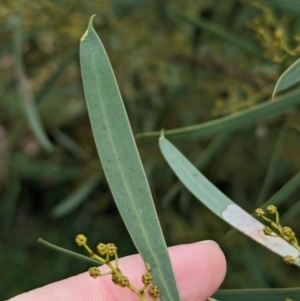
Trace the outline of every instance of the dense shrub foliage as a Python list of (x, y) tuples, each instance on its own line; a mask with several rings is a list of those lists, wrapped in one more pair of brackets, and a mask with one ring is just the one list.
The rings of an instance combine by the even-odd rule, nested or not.
[[(104, 0), (75, 2), (70, 0), (58, 1), (1, 1), (0, 6), (0, 70), (2, 75), (0, 82), (0, 267), (3, 275), (1, 297), (5, 299), (22, 292), (80, 272), (86, 265), (43, 248), (36, 243), (39, 236), (73, 250), (73, 237), (78, 233), (88, 233), (90, 241), (114, 241), (124, 255), (134, 253), (135, 249), (114, 204), (100, 165), (93, 140), (83, 95), (78, 56), (79, 41), (91, 14), (97, 14), (94, 24), (109, 54), (134, 133), (183, 127), (221, 118), (270, 100), (275, 83), (281, 73), (299, 57), (299, 10), (285, 7), (276, 1), (249, 1), (227, 0), (192, 1)], [(227, 195), (249, 212), (273, 197), (277, 198), (283, 217), (299, 234), (300, 228), (295, 218), (299, 212), (296, 204), (299, 199), (300, 137), (299, 111), (295, 107), (267, 120), (212, 137), (179, 139), (176, 143), (192, 161), (197, 161), (201, 171)], [(238, 233), (223, 237), (231, 228), (201, 205), (178, 181), (159, 153), (157, 141), (138, 138), (137, 142), (148, 177), (166, 238), (169, 245), (191, 242), (204, 239), (216, 239), (226, 254), (228, 262), (228, 274), (223, 288), (286, 287), (298, 285), (295, 267), (283, 266), (279, 258)], [(52, 147), (45, 148), (38, 137), (35, 120), (37, 116), (43, 130)]]

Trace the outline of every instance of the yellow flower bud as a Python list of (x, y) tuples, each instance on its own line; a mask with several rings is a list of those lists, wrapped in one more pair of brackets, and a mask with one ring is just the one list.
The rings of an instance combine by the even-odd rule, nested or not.
[(96, 267), (90, 267), (92, 268), (88, 268), (90, 269), (88, 270), (91, 277), (96, 278), (100, 276), (101, 276), (101, 274), (98, 268)]
[(145, 272), (142, 276), (142, 283), (146, 285), (150, 284), (152, 282), (152, 278), (151, 274), (147, 272), (146, 274)]
[(99, 243), (97, 246), (97, 250), (100, 255), (105, 255), (107, 252), (107, 246), (103, 243)]
[(87, 240), (87, 238), (82, 234), (80, 234), (76, 236), (75, 242), (76, 242), (78, 246), (82, 246), (86, 244)]
[(129, 285), (129, 281), (127, 277), (126, 276), (122, 276), (120, 279), (119, 284), (121, 287), (128, 287)]
[(160, 296), (160, 292), (159, 288), (155, 285), (153, 286), (149, 289), (149, 293), (152, 298), (156, 298)]
[(290, 227), (285, 226), (285, 227), (282, 228), (282, 233), (286, 236), (287, 236), (289, 240), (293, 239), (295, 236), (295, 234)]
[(117, 285), (120, 285), (121, 277), (117, 275), (115, 274), (117, 273), (113, 273), (112, 276), (112, 282)]
[(266, 213), (260, 208), (258, 208), (255, 210), (255, 214), (259, 217), (264, 215)]
[(269, 207), (268, 205), (266, 209), (269, 213), (274, 214), (275, 214), (277, 210), (277, 207), (273, 205), (269, 205)]
[(295, 261), (294, 257), (290, 255), (288, 255), (284, 257), (283, 260), (285, 263), (289, 264), (293, 264)]
[(109, 255), (110, 256), (114, 256), (117, 252), (117, 248), (113, 243), (109, 243), (106, 245), (106, 249)]
[(266, 226), (263, 228), (263, 231), (266, 236), (267, 235), (271, 235), (272, 231), (270, 227)]

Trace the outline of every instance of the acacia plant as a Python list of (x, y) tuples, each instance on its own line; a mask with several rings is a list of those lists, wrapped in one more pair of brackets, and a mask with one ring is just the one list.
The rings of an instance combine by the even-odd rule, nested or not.
[[(139, 296), (141, 300), (146, 300), (145, 291), (155, 300), (159, 297), (165, 301), (179, 301), (180, 299), (166, 245), (155, 209), (154, 204), (125, 109), (110, 62), (103, 46), (92, 25), (93, 17), (89, 21), (87, 30), (81, 39), (80, 54), (80, 61), (85, 95), (90, 119), (96, 145), (107, 180), (120, 213), (136, 247), (145, 262), (145, 273), (141, 276), (143, 287), (139, 288), (132, 286), (129, 279), (121, 272), (122, 268), (118, 264), (117, 247), (113, 244), (100, 243), (97, 247), (98, 255), (93, 252), (87, 245), (87, 239), (82, 233), (76, 237), (76, 243), (87, 250), (90, 258), (101, 264), (105, 264), (112, 270), (104, 275), (97, 267), (90, 268), (89, 273), (94, 278), (107, 275), (111, 275), (113, 283), (130, 289)], [(271, 229), (267, 228), (250, 214), (242, 209), (219, 190), (199, 172), (167, 138), (177, 137), (183, 134), (193, 136), (210, 134), (222, 126), (224, 131), (232, 129), (238, 122), (246, 124), (251, 116), (252, 120), (258, 120), (262, 116), (269, 116), (292, 105), (296, 105), (300, 95), (299, 89), (290, 91), (295, 84), (299, 82), (300, 76), (299, 69), (300, 61), (296, 61), (282, 76), (277, 83), (272, 97), (274, 101), (253, 107), (245, 111), (209, 124), (161, 132), (154, 132), (142, 134), (138, 137), (159, 137), (159, 144), (162, 154), (181, 182), (206, 206), (218, 216), (235, 228), (272, 251), (283, 257), (286, 262), (300, 266), (299, 253), (299, 246), (295, 234), (290, 228), (280, 226), (277, 208), (273, 205), (268, 207), (268, 211), (276, 216), (275, 222), (266, 218), (262, 209), (256, 210), (257, 214), (265, 219), (278, 232), (275, 238)], [(281, 301), (286, 297), (299, 298), (300, 290), (297, 288), (288, 290), (268, 290), (218, 291), (214, 296), (222, 301), (233, 300), (264, 300)], [(116, 260), (112, 264), (111, 257)]]

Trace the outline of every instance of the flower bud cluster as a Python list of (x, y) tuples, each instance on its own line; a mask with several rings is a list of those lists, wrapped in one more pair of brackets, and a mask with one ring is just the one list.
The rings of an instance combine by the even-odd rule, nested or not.
[(146, 274), (145, 272), (142, 276), (142, 283), (146, 285), (149, 285), (152, 281), (152, 277), (150, 273), (148, 271)]
[(117, 253), (117, 247), (112, 243), (105, 244), (103, 243), (99, 243), (97, 246), (97, 250), (99, 254), (103, 256), (104, 255), (108, 254), (110, 256), (115, 256)]
[(275, 236), (283, 238), (285, 240), (298, 250), (299, 254), (296, 258), (290, 255), (285, 256), (283, 259), (284, 262), (288, 264), (292, 264), (300, 258), (300, 247), (298, 241), (294, 232), (290, 227), (281, 225), (279, 219), (279, 214), (276, 206), (272, 205), (268, 205), (266, 209), (270, 214), (274, 214), (276, 216), (274, 221), (266, 217), (263, 209), (259, 208), (255, 209), (255, 213), (257, 216), (262, 218), (269, 223), (271, 227), (265, 226), (263, 229), (263, 233), (266, 235), (271, 236)]
[(126, 276), (115, 274), (117, 273), (113, 273), (112, 276), (112, 281), (113, 283), (122, 287), (129, 287), (129, 283), (130, 285), (128, 278)]
[(101, 276), (100, 270), (96, 267), (90, 267), (92, 268), (88, 268), (90, 269), (88, 270), (91, 277), (96, 278), (100, 276)]
[(160, 296), (160, 292), (159, 288), (155, 285), (153, 285), (149, 290), (149, 292), (150, 296), (154, 298), (154, 299), (159, 297)]
[[(100, 243), (97, 246), (97, 250), (100, 256), (96, 254), (91, 250), (87, 244), (87, 239), (82, 233), (76, 236), (75, 240), (78, 246), (82, 246), (88, 251), (90, 258), (97, 260), (103, 264), (106, 264), (110, 269), (110, 271), (103, 274), (100, 271), (98, 267), (93, 267), (89, 268), (89, 275), (94, 278), (107, 275), (112, 275), (112, 282), (124, 288), (127, 287), (133, 292), (139, 296), (142, 301), (146, 300), (145, 290), (148, 288), (149, 295), (152, 297), (154, 301), (160, 296), (160, 291), (158, 287), (152, 283), (152, 278), (151, 273), (150, 275), (151, 267), (147, 263), (145, 264), (147, 272), (144, 273), (141, 278), (143, 284), (144, 284), (143, 288), (139, 290), (132, 285), (129, 280), (121, 271), (118, 267), (118, 262), (117, 247), (112, 243), (106, 243), (108, 244)], [(115, 261), (111, 262), (109, 258), (112, 256), (115, 256)], [(105, 256), (105, 258), (101, 257), (101, 256)], [(150, 288), (149, 287), (152, 284)]]

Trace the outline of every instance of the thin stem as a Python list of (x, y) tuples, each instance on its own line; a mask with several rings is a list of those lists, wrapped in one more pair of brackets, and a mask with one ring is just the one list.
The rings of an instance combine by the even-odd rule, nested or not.
[(89, 254), (90, 255), (94, 254), (92, 250), (85, 244), (83, 246), (87, 251)]
[(140, 291), (141, 293), (145, 291), (145, 290), (148, 286), (150, 284), (143, 284), (145, 285), (141, 288), (143, 289), (140, 289)]
[(117, 270), (118, 268), (118, 256), (116, 252), (115, 257), (115, 266)]
[(263, 215), (261, 215), (261, 219), (262, 218), (266, 221), (270, 223), (272, 223), (272, 221), (268, 218)]
[[(147, 299), (143, 291), (137, 289), (136, 287), (131, 284), (129, 284), (128, 288), (137, 295), (138, 295), (141, 300), (142, 301), (147, 301)], [(118, 258), (116, 254), (116, 266), (112, 266), (114, 265), (109, 261), (105, 263), (111, 270), (112, 272), (113, 273), (117, 275), (123, 276), (123, 274), (119, 269), (117, 264), (117, 260)]]
[(57, 251), (61, 252), (70, 256), (72, 256), (78, 259), (84, 260), (87, 262), (94, 264), (101, 265), (101, 262), (94, 260), (86, 256), (68, 250), (57, 246), (46, 241), (39, 237), (38, 242), (44, 245)]
[(92, 254), (92, 258), (102, 263), (103, 264), (105, 264), (106, 263), (104, 259), (91, 251), (90, 255), (91, 254)]
[(138, 289), (131, 284), (129, 284), (129, 289), (137, 295), (138, 295), (141, 300), (143, 301), (147, 301), (147, 299), (143, 291), (142, 294)]
[(276, 209), (275, 213), (276, 215), (276, 223), (279, 224), (279, 213)]

